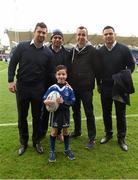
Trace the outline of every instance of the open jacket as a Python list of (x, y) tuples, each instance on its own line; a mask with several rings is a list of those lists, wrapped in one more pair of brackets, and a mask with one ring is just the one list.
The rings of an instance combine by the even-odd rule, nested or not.
[(96, 77), (98, 82), (100, 79), (100, 75), (101, 71), (100, 67), (100, 63), (98, 60), (97, 52), (95, 48), (88, 42), (80, 51), (77, 46), (72, 49), (71, 54), (71, 60), (70, 75), (70, 83), (75, 90), (90, 90), (94, 89), (95, 83), (95, 79)]

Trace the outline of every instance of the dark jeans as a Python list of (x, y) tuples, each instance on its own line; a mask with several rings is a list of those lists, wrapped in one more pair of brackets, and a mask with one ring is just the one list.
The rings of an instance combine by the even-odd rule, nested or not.
[(40, 141), (40, 125), (41, 123), (40, 118), (42, 103), (42, 97), (45, 91), (45, 88), (43, 83), (40, 83), (36, 85), (26, 85), (18, 83), (17, 84), (17, 90), (16, 95), (18, 114), (18, 126), (19, 130), (20, 142), (22, 144), (28, 144), (29, 135), (28, 128), (28, 124), (27, 120), (28, 112), (30, 104), (31, 104), (32, 122), (33, 131), (32, 138), (33, 144), (39, 143)]
[(113, 100), (112, 97), (112, 88), (106, 87), (105, 86), (102, 90), (101, 95), (101, 100), (103, 113), (103, 117), (105, 129), (106, 135), (110, 135), (109, 136), (113, 134), (112, 127), (112, 109), (113, 101), (115, 105), (115, 109), (117, 124), (117, 135), (118, 139), (124, 139), (126, 135), (126, 104), (122, 103), (118, 101)]
[(73, 111), (73, 115), (75, 128), (74, 131), (76, 134), (81, 133), (81, 102), (82, 100), (83, 105), (86, 118), (87, 122), (87, 126), (88, 134), (89, 139), (93, 139), (94, 141), (96, 134), (95, 117), (94, 118), (93, 107), (93, 103), (92, 105), (93, 97), (92, 99), (93, 95), (93, 92), (91, 91), (74, 91), (76, 100), (72, 107)]

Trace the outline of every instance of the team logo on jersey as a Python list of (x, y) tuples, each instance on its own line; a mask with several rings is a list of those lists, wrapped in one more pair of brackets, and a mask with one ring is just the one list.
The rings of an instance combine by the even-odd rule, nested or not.
[(69, 96), (69, 92), (67, 90), (64, 94), (65, 96)]

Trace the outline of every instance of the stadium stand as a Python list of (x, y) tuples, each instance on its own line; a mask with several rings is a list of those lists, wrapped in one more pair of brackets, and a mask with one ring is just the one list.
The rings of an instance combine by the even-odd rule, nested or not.
[[(9, 38), (10, 42), (10, 46), (11, 48), (16, 44), (14, 43), (18, 43), (20, 41), (27, 40), (31, 40), (33, 36), (33, 32), (31, 31), (18, 31), (6, 30), (6, 32)], [(138, 46), (138, 37), (118, 37), (117, 40), (118, 41), (121, 43), (122, 43), (127, 45)], [(102, 37), (101, 35), (93, 34), (94, 35), (89, 35), (88, 40), (89, 38), (89, 40), (92, 44), (97, 46), (97, 45), (102, 43)], [(64, 44), (74, 44), (75, 42), (75, 34), (73, 33), (69, 34), (65, 33), (64, 36)], [(47, 40), (48, 41), (50, 41), (51, 33), (48, 33)]]

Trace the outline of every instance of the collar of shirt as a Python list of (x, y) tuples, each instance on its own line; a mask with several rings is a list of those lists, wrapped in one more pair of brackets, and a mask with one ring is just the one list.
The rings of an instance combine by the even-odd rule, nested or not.
[[(30, 43), (30, 45), (34, 45), (37, 49), (39, 47), (36, 47), (34, 40), (33, 38)], [(42, 46), (43, 47), (46, 45), (43, 43)], [(40, 46), (39, 48), (41, 48)]]
[(116, 41), (112, 44), (111, 48), (108, 48), (106, 44), (105, 43), (105, 47), (106, 47), (108, 51), (111, 51), (115, 46), (117, 42)]
[(52, 46), (54, 45), (51, 45), (52, 50), (56, 52), (59, 52), (62, 48), (62, 46), (59, 47), (61, 48), (56, 49)]

